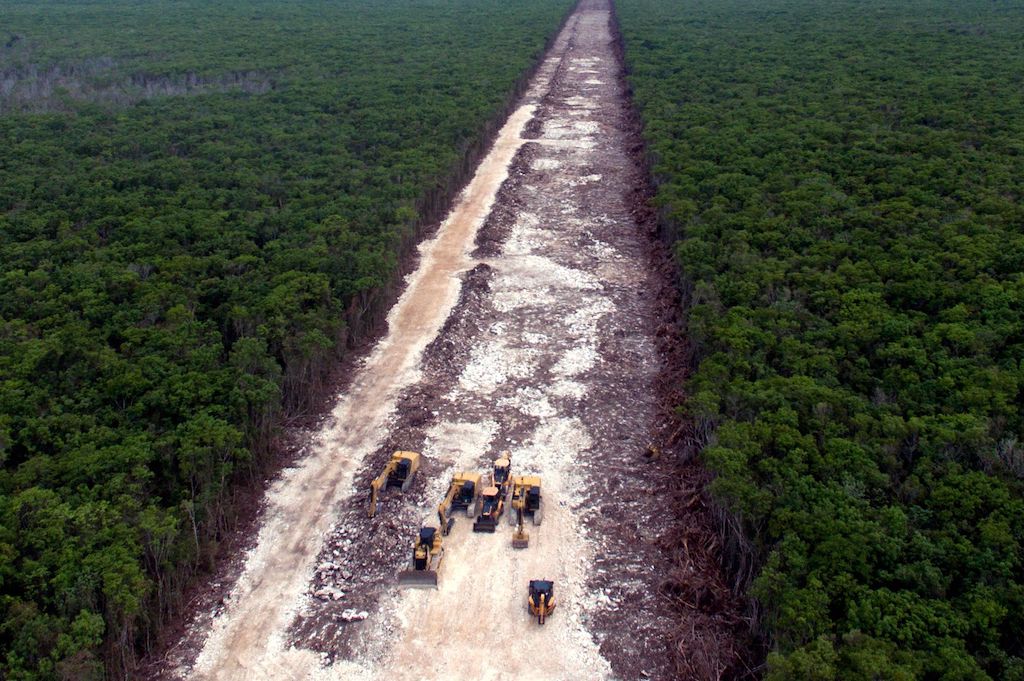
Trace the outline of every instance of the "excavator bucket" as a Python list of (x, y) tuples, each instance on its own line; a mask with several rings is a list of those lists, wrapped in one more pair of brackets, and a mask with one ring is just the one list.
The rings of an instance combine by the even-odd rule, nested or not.
[(524, 549), (529, 547), (529, 534), (524, 531), (523, 532), (515, 531), (513, 534), (512, 543), (512, 547), (516, 549)]
[(493, 517), (481, 515), (474, 523), (472, 528), (474, 532), (481, 532), (494, 533), (496, 529), (496, 522)]
[(438, 588), (438, 576), (436, 571), (432, 570), (406, 570), (398, 573), (397, 581), (400, 588)]

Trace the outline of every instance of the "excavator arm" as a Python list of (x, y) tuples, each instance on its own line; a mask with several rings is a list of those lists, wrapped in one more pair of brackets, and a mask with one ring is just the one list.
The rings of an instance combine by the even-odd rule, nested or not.
[(368, 512), (368, 517), (373, 518), (377, 511), (380, 488), (379, 478), (370, 482), (370, 490)]
[(392, 459), (385, 467), (382, 473), (375, 478), (370, 483), (370, 489), (368, 515), (371, 519), (374, 517), (378, 509), (380, 491), (386, 483), (389, 476), (396, 467), (396, 463)]
[(516, 549), (528, 548), (529, 544), (529, 535), (524, 528), (524, 512), (521, 505), (514, 502), (514, 507), (516, 519), (516, 528), (513, 533), (512, 542), (512, 547)]
[(438, 515), (441, 531), (445, 537), (449, 534), (454, 523), (454, 518), (449, 517), (455, 496), (458, 491), (459, 486), (457, 482), (453, 480), (445, 497), (438, 507)]

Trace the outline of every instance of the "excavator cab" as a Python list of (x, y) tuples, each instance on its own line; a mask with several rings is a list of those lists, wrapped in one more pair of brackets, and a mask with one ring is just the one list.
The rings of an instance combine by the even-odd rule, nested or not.
[(399, 452), (394, 469), (388, 474), (386, 484), (386, 489), (395, 488), (399, 488), (403, 491), (407, 490), (418, 468), (419, 456), (420, 455), (408, 452)]
[(388, 488), (397, 487), (401, 487), (408, 478), (411, 466), (410, 460), (404, 458), (399, 460), (393, 472), (388, 477), (387, 484)]
[(402, 451), (395, 451), (379, 475), (370, 482), (370, 489), (368, 511), (369, 517), (374, 517), (378, 509), (380, 494), (388, 489), (399, 488), (403, 493), (410, 487), (418, 470), (420, 462), (420, 454), (416, 452)]
[[(526, 493), (526, 506), (524, 510), (530, 513), (535, 513), (540, 509), (541, 503), (541, 490), (539, 485), (534, 485), (529, 487)], [(535, 524), (539, 524), (539, 520), (535, 520)]]
[(460, 486), (457, 494), (455, 504), (463, 508), (467, 508), (471, 506), (475, 500), (476, 496), (476, 487), (473, 481), (469, 480), (464, 480)]
[(555, 607), (555, 603), (553, 591), (553, 581), (549, 580), (530, 580), (528, 588), (528, 607), (529, 611), (532, 615), (536, 616), (539, 624), (543, 625), (546, 619), (553, 611)]

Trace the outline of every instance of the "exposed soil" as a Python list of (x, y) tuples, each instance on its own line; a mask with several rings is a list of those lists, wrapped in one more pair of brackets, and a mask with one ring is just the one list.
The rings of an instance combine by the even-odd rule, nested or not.
[[(687, 457), (687, 431), (674, 412), (686, 360), (671, 266), (648, 206), (636, 122), (629, 106), (607, 0), (582, 0), (465, 194), (433, 239), (421, 246), (422, 262), (389, 318), (389, 328), (302, 459), (270, 490), (263, 527), (236, 587), (214, 620), (200, 657), (177, 668), (180, 678), (353, 679), (609, 679), (739, 678), (745, 673), (737, 643), (744, 635), (740, 607), (722, 578), (703, 472)], [(393, 577), (408, 564), (412, 541), (420, 525), (437, 525), (436, 509), (454, 470), (486, 470), (500, 452), (512, 455), (513, 473), (542, 476), (546, 509), (542, 526), (530, 526), (530, 548), (513, 551), (507, 522), (493, 534), (474, 533), (461, 516), (448, 538), (437, 591), (399, 591)], [(423, 464), (413, 486), (405, 494), (387, 493), (375, 518), (366, 514), (366, 486), (396, 448), (423, 452)], [(554, 579), (558, 609), (543, 628), (524, 613), (527, 580)]]

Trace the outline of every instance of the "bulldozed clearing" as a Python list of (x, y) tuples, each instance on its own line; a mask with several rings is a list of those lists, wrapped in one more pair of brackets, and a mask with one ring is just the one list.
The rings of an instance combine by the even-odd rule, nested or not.
[[(306, 457), (284, 472), (269, 490), (260, 534), (225, 605), (208, 629), (197, 625), (188, 636), (198, 655), (179, 654), (169, 677), (210, 679), (552, 679), (675, 678), (679, 614), (660, 586), (673, 569), (679, 493), (678, 462), (673, 456), (649, 457), (648, 444), (665, 438), (664, 380), (665, 274), (655, 266), (649, 215), (637, 210), (641, 172), (606, 0), (584, 0), (566, 23), (522, 100), (446, 221), (421, 248), (421, 261), (388, 319), (388, 332), (359, 368)], [(543, 479), (543, 524), (526, 523), (530, 546), (514, 549), (508, 508), (493, 533), (473, 533), (472, 520), (459, 511), (445, 546), (436, 589), (397, 589), (395, 575), (408, 568), (411, 545), (420, 526), (437, 525), (437, 507), (456, 471), (487, 471), (501, 452), (511, 452), (512, 475), (536, 475)], [(383, 495), (376, 518), (366, 518), (367, 487), (396, 449), (422, 452), (421, 467), (408, 492)], [(554, 580), (558, 606), (542, 628), (527, 610), (526, 597), (529, 580)], [(704, 637), (727, 636), (705, 621)]]

